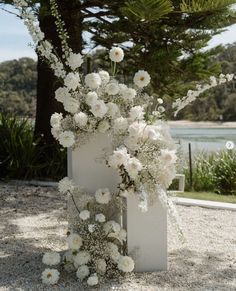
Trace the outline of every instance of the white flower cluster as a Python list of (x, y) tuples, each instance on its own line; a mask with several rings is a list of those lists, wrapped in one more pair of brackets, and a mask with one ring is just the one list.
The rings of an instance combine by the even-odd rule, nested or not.
[(189, 90), (187, 93), (187, 95), (180, 99), (180, 98), (175, 101), (172, 105), (173, 109), (175, 109), (174, 115), (176, 116), (180, 110), (181, 111), (184, 108), (189, 104), (196, 100), (196, 98), (206, 91), (219, 85), (232, 81), (235, 77), (235, 75), (233, 74), (227, 74), (225, 75), (221, 73), (218, 79), (216, 77), (212, 76), (210, 78), (208, 83), (200, 85), (201, 84), (196, 85), (196, 90)]

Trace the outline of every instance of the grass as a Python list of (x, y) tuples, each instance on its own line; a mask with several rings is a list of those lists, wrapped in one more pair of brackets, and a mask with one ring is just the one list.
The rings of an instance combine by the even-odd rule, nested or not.
[(205, 200), (221, 202), (230, 203), (236, 203), (236, 195), (222, 195), (210, 192), (184, 192), (182, 193), (176, 193), (176, 196), (179, 197), (189, 198), (194, 199)]

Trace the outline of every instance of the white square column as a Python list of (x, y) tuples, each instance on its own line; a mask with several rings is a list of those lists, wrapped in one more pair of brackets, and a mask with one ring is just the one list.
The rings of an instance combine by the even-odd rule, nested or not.
[(167, 212), (158, 199), (153, 206), (149, 206), (148, 211), (144, 213), (140, 211), (138, 204), (138, 200), (136, 196), (132, 195), (127, 198), (127, 215), (126, 219), (127, 227), (127, 235), (128, 253), (132, 255), (133, 252), (135, 255), (135, 272), (149, 272), (167, 270), (168, 266), (167, 261)]

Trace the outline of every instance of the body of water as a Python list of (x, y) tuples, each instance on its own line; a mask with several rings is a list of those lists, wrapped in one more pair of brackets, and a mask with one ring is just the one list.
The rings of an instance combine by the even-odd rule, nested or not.
[(171, 130), (172, 135), (175, 140), (180, 143), (182, 148), (184, 152), (188, 152), (188, 144), (191, 143), (192, 149), (194, 152), (199, 151), (211, 151), (226, 150), (226, 141), (230, 141), (234, 142), (236, 148), (236, 128), (209, 128), (177, 127), (172, 127)]

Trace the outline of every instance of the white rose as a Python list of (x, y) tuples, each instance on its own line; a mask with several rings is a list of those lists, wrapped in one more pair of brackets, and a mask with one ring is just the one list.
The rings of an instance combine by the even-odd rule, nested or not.
[(133, 158), (128, 159), (125, 165), (125, 168), (129, 175), (132, 179), (135, 179), (139, 173), (142, 169), (143, 167), (141, 163), (137, 158), (133, 157)]
[(144, 139), (148, 139), (152, 141), (156, 141), (161, 139), (161, 135), (159, 131), (159, 128), (156, 126), (151, 125), (147, 125), (144, 129), (143, 133), (143, 137)]
[(103, 133), (107, 132), (107, 131), (110, 127), (110, 125), (108, 121), (106, 120), (101, 120), (103, 121), (99, 122), (98, 128), (98, 132)]
[(50, 123), (52, 127), (58, 127), (58, 129), (61, 125), (61, 121), (63, 118), (63, 117), (62, 113), (58, 114), (60, 113), (56, 113), (52, 114), (52, 115), (50, 119)]
[(121, 62), (123, 60), (124, 56), (124, 52), (121, 48), (117, 47), (114, 47), (110, 50), (109, 55), (109, 59), (110, 57), (111, 61), (116, 62)]
[(128, 256), (120, 256), (119, 260), (118, 261), (118, 269), (124, 272), (132, 272), (134, 268), (134, 262), (132, 258)]
[(42, 262), (46, 265), (47, 265), (51, 266), (59, 264), (61, 259), (60, 254), (56, 252), (47, 252), (43, 255)]
[(107, 112), (108, 109), (106, 105), (103, 100), (98, 100), (94, 102), (91, 106), (91, 110), (90, 110), (93, 114), (96, 117), (103, 118)]
[(103, 70), (102, 71), (98, 71), (100, 72), (98, 73), (101, 79), (103, 84), (107, 84), (110, 80), (110, 77), (108, 72)]
[(150, 83), (151, 78), (149, 74), (145, 71), (143, 70), (139, 70), (135, 75), (133, 80), (136, 85), (140, 88), (142, 88), (146, 86)]
[(114, 127), (114, 132), (117, 133), (122, 133), (126, 131), (128, 127), (128, 122), (126, 118), (120, 117), (114, 120), (114, 122), (113, 129)]
[(111, 199), (111, 195), (109, 189), (107, 188), (103, 189), (98, 189), (95, 193), (95, 198), (98, 203), (103, 204), (108, 204)]
[(98, 88), (101, 85), (102, 81), (100, 75), (97, 73), (90, 73), (85, 76), (85, 82), (86, 86), (93, 90)]
[(120, 89), (118, 83), (114, 82), (110, 82), (112, 83), (108, 83), (105, 88), (105, 92), (109, 95), (116, 95), (118, 94)]
[(74, 73), (70, 72), (72, 73), (68, 73), (64, 80), (64, 83), (66, 87), (70, 90), (71, 90), (75, 91), (80, 85), (80, 78), (79, 73)]
[(88, 210), (84, 210), (82, 211), (81, 211), (79, 215), (80, 219), (85, 220), (89, 219), (90, 217), (90, 212)]
[(129, 102), (133, 101), (136, 96), (137, 93), (136, 90), (135, 90), (131, 88), (128, 88), (123, 90), (122, 89), (121, 94), (122, 98), (126, 101), (130, 101)]
[(98, 284), (98, 278), (96, 273), (92, 275), (88, 278), (87, 283), (89, 286), (94, 286)]
[(42, 273), (41, 279), (42, 277), (42, 282), (47, 285), (53, 285), (57, 283), (59, 279), (60, 273), (59, 274), (58, 270), (54, 269), (45, 269)]
[(68, 88), (66, 87), (62, 87), (58, 88), (55, 92), (55, 99), (59, 102), (63, 103), (64, 99), (66, 99), (72, 96), (71, 95), (69, 92)]
[(130, 109), (129, 117), (131, 121), (139, 120), (140, 121), (144, 119), (144, 110), (142, 106), (135, 106)]
[(65, 110), (68, 112), (73, 114), (77, 112), (79, 108), (80, 104), (79, 103), (75, 98), (70, 97), (65, 99), (64, 100), (63, 105)]
[(52, 135), (57, 141), (59, 138), (59, 136), (61, 132), (61, 127), (52, 127), (51, 130)]
[(83, 127), (86, 126), (88, 119), (87, 113), (86, 115), (84, 112), (80, 112), (74, 115), (75, 124), (76, 123), (79, 127)]
[(91, 106), (97, 101), (98, 97), (97, 93), (93, 91), (94, 92), (89, 92), (86, 97), (86, 101), (87, 105)]
[(101, 213), (99, 215), (98, 213), (95, 217), (95, 221), (102, 223), (104, 223), (106, 220), (105, 215)]
[(142, 122), (136, 122), (132, 123), (129, 127), (128, 130), (130, 137), (133, 137), (134, 139), (138, 139), (143, 137), (143, 133), (146, 126), (147, 126), (146, 123)]
[(70, 54), (67, 60), (68, 64), (71, 68), (72, 70), (76, 70), (78, 68), (82, 65), (83, 61), (82, 55), (80, 53), (76, 54), (74, 53), (70, 53)]
[(120, 111), (119, 107), (114, 103), (111, 102), (107, 103), (108, 110), (107, 113), (110, 117), (114, 119), (114, 118), (119, 116), (120, 115)]
[(77, 250), (82, 246), (82, 239), (80, 235), (78, 234), (73, 233), (71, 234), (67, 237), (67, 239), (68, 245), (70, 249)]
[(59, 143), (64, 147), (70, 147), (74, 145), (75, 141), (75, 137), (73, 132), (69, 131), (65, 131), (59, 134)]
[(115, 150), (111, 156), (110, 156), (108, 160), (108, 164), (113, 168), (116, 169), (121, 166), (121, 165), (126, 164), (127, 160), (131, 157), (130, 156), (127, 152), (127, 149), (123, 147), (122, 148)]
[(76, 273), (77, 278), (81, 280), (81, 281), (83, 280), (90, 274), (88, 266), (84, 265), (83, 265), (79, 267)]

